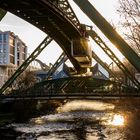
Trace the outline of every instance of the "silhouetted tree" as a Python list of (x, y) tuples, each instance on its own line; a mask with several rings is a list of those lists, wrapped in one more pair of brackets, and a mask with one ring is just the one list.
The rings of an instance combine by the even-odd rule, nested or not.
[[(127, 74), (126, 76), (124, 72), (121, 71), (123, 70), (120, 70), (116, 65), (113, 69), (113, 73), (114, 71), (115, 75), (117, 75), (117, 76), (120, 80), (122, 83), (126, 83), (128, 79), (127, 78)], [(131, 74), (131, 75), (135, 76), (136, 70), (133, 66), (128, 60), (124, 58), (122, 62), (129, 71)]]
[(27, 71), (25, 71), (15, 80), (14, 84), (14, 88), (16, 88), (18, 90), (25, 90), (33, 86), (37, 81), (37, 80), (33, 71), (25, 70)]
[(119, 12), (121, 19), (120, 23), (123, 28), (125, 29), (124, 32), (125, 38), (132, 48), (138, 53), (140, 53), (140, 0), (118, 0), (119, 2), (119, 7), (117, 11)]

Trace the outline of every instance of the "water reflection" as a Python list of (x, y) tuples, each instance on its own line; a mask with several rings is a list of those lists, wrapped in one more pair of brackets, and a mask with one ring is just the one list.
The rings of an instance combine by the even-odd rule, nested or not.
[(112, 118), (113, 119), (109, 120), (108, 124), (116, 126), (123, 126), (124, 124), (124, 117), (123, 116), (119, 114), (115, 114)]
[(35, 118), (34, 121), (35, 124), (40, 124), (40, 125), (45, 123), (45, 120), (40, 117), (39, 118)]
[(101, 101), (96, 101), (80, 100), (75, 100), (73, 101), (67, 102), (65, 105), (59, 108), (58, 107), (58, 112), (68, 112), (76, 110), (87, 110), (102, 111), (106, 110), (110, 111), (108, 110), (113, 110), (115, 106), (113, 104), (109, 103), (105, 103)]
[[(36, 118), (32, 118), (29, 123), (25, 124), (12, 124), (13, 127), (18, 131), (23, 132), (22, 136), (18, 137), (18, 139), (26, 139), (28, 138), (29, 140), (33, 139), (42, 140), (125, 140), (123, 139), (132, 140), (139, 140), (139, 136), (137, 136), (138, 138), (137, 139), (134, 135), (136, 131), (137, 130), (139, 134), (139, 128), (134, 130), (134, 119), (136, 118), (132, 118), (134, 109), (133, 110), (129, 110), (127, 105), (127, 108), (125, 112), (125, 108), (120, 106), (115, 106), (115, 104), (96, 101), (73, 101), (67, 103), (58, 109), (58, 113), (54, 114), (46, 115)], [(137, 112), (139, 118), (139, 114), (138, 110), (134, 110)], [(139, 126), (140, 122), (135, 125)]]

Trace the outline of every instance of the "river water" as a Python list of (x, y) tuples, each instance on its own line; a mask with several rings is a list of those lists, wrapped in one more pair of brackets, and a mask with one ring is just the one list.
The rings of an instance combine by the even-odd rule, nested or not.
[(45, 115), (35, 118), (31, 118), (28, 123), (14, 123), (7, 126), (7, 127), (11, 127), (16, 131), (22, 133), (15, 138), (17, 140), (140, 140), (140, 105), (139, 100), (133, 101), (131, 99), (126, 101), (125, 100), (117, 101), (111, 101), (103, 102), (105, 101), (82, 100), (77, 100), (69, 101), (62, 106), (57, 109), (57, 113), (53, 114)]

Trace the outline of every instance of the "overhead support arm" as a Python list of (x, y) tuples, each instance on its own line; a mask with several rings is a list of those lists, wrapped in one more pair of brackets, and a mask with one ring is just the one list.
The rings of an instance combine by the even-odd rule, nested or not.
[(129, 61), (137, 70), (138, 71), (140, 72), (140, 58), (134, 51), (123, 39), (113, 28), (105, 19), (93, 6), (88, 0), (73, 0), (81, 9), (92, 21), (106, 36), (120, 51)]
[(46, 47), (52, 40), (52, 38), (48, 36), (40, 43), (40, 44), (33, 52), (22, 64), (16, 71), (7, 81), (1, 88), (0, 90), (0, 94), (2, 94), (7, 88), (11, 86), (15, 79), (26, 69), (33, 60), (35, 60), (35, 59)]

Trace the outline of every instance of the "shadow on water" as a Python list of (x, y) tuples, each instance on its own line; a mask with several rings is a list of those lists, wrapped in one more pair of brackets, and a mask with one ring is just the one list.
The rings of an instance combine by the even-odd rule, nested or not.
[[(79, 119), (75, 119), (74, 122), (76, 125), (76, 127), (73, 131), (73, 132), (76, 136), (77, 139), (75, 140), (94, 140), (92, 139), (105, 140), (103, 139), (107, 137), (103, 134), (102, 129), (103, 126), (99, 123), (101, 122), (97, 120), (96, 121), (92, 121), (88, 119), (84, 118), (85, 119), (77, 118)], [(91, 130), (88, 130), (88, 126), (90, 129)]]
[(80, 119), (77, 120), (76, 118), (74, 121), (77, 127), (74, 129), (74, 134), (76, 135), (77, 139), (78, 140), (86, 140), (86, 127), (87, 121), (83, 119), (78, 118)]

